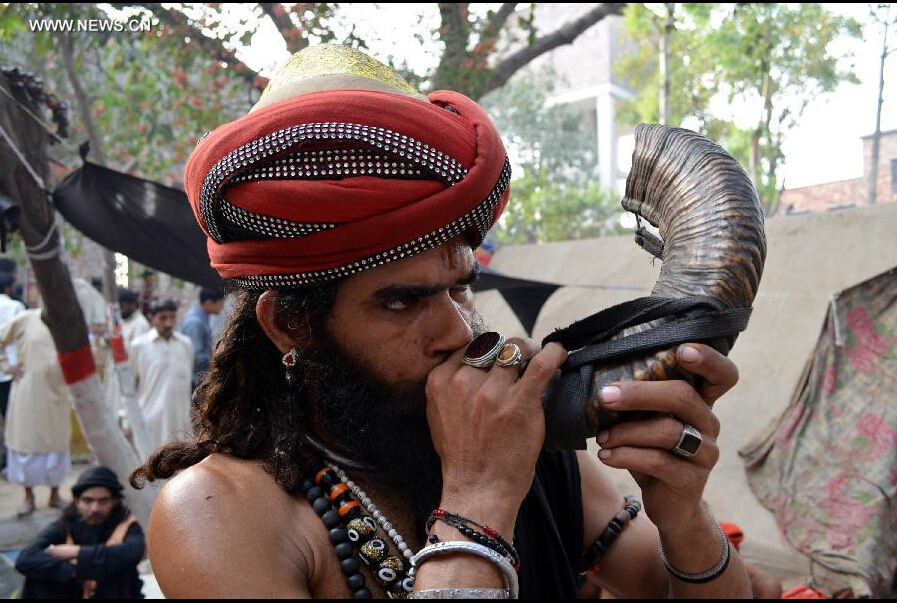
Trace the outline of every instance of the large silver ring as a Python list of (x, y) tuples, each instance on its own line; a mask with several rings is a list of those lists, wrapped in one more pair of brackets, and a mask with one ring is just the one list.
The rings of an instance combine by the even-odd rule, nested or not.
[(515, 343), (509, 342), (503, 345), (498, 354), (495, 363), (497, 366), (504, 367), (519, 367), (522, 363), (522, 351)]
[(462, 358), (462, 363), (477, 368), (487, 368), (491, 367), (505, 342), (505, 338), (500, 334), (496, 332), (486, 332), (473, 339), (468, 345)]
[(689, 424), (683, 423), (683, 426), (679, 441), (671, 450), (672, 453), (684, 458), (691, 458), (696, 455), (703, 441), (700, 432)]

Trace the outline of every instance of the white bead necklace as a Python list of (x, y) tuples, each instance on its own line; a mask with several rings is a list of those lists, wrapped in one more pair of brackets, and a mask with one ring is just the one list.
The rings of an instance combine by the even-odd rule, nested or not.
[(343, 484), (347, 486), (359, 502), (365, 509), (381, 526), (405, 558), (410, 561), (414, 554), (402, 537), (398, 532), (393, 525), (372, 501), (368, 495), (356, 484), (349, 478), (345, 472), (333, 463), (328, 463), (328, 465), (338, 476)]

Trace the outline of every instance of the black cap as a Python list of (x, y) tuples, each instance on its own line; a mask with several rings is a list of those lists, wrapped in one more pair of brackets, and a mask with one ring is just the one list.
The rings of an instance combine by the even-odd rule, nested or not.
[(118, 302), (133, 303), (138, 303), (138, 297), (136, 293), (130, 290), (125, 288), (119, 287), (117, 292)]
[(72, 488), (73, 497), (78, 498), (85, 490), (95, 487), (104, 487), (110, 490), (113, 496), (120, 497), (123, 487), (119, 482), (115, 473), (106, 467), (101, 466), (92, 468), (87, 470), (81, 474), (76, 483)]

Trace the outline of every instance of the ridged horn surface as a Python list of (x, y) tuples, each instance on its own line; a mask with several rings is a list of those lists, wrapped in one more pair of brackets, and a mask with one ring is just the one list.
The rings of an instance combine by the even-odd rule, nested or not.
[[(623, 207), (639, 215), (659, 230), (662, 246), (662, 269), (651, 294), (669, 298), (700, 296), (716, 298), (730, 308), (750, 308), (758, 290), (766, 253), (763, 214), (755, 188), (737, 161), (718, 145), (689, 130), (658, 125), (641, 124), (636, 129), (632, 168), (627, 180)], [(622, 358), (594, 365), (586, 400), (553, 400), (552, 404), (584, 404), (590, 435), (618, 421), (639, 417), (633, 412), (625, 416), (604, 410), (598, 394), (603, 386), (618, 380), (644, 380), (691, 379), (679, 369), (676, 348), (671, 348), (646, 356)], [(566, 432), (548, 435), (549, 447), (570, 447), (573, 428), (560, 419), (548, 427)], [(614, 339), (656, 327), (672, 319), (662, 319), (647, 324), (622, 330)], [(710, 343), (726, 354), (735, 337), (731, 337), (726, 341), (715, 341)], [(553, 414), (546, 408), (546, 416)]]

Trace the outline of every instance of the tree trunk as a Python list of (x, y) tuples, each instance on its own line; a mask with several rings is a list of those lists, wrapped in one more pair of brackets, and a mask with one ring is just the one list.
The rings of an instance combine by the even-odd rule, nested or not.
[[(67, 76), (74, 92), (79, 113), (87, 131), (91, 150), (100, 165), (107, 166), (101, 140), (93, 122), (91, 112), (91, 103), (78, 78), (74, 62), (75, 57), (73, 40), (70, 33), (64, 33), (62, 37), (63, 60)], [(115, 255), (113, 251), (104, 248), (102, 256), (104, 260), (103, 273), (103, 293), (107, 303), (115, 303), (117, 297), (115, 279)]]
[(768, 205), (768, 200), (764, 198), (761, 170), (761, 138), (764, 134), (771, 139), (770, 124), (772, 113), (772, 86), (768, 55), (762, 65), (763, 73), (762, 88), (761, 92), (764, 102), (760, 119), (752, 135), (749, 159), (749, 175), (761, 197), (761, 202), (764, 208)]
[(877, 188), (881, 118), (881, 114), (883, 102), (884, 74), (884, 69), (886, 58), (888, 54), (887, 38), (890, 24), (888, 21), (890, 10), (889, 4), (887, 10), (883, 23), (883, 36), (882, 51), (880, 59), (880, 69), (879, 88), (877, 102), (876, 121), (875, 130), (872, 137), (872, 153), (870, 163), (870, 171), (868, 185), (868, 194), (867, 196), (869, 205), (874, 205), (877, 201)]
[(667, 12), (666, 20), (663, 29), (663, 33), (661, 39), (660, 58), (660, 71), (662, 75), (662, 84), (660, 90), (660, 96), (659, 117), (661, 125), (669, 125), (670, 119), (670, 92), (671, 84), (669, 63), (670, 55), (669, 45), (671, 36), (674, 29), (674, 22), (675, 4), (671, 3), (665, 4)]
[[(56, 222), (57, 218), (46, 190), (40, 186), (7, 144), (0, 144), (0, 188), (18, 204), (21, 210), (20, 223), (21, 233), (44, 305), (42, 317), (49, 329), (55, 345), (66, 382), (72, 392), (75, 412), (89, 445), (99, 461), (113, 470), (125, 485), (130, 471), (137, 465), (138, 459), (115, 423), (113, 414), (108, 412), (97, 376), (84, 317), (79, 306), (70, 275), (61, 255), (63, 251)], [(19, 90), (8, 85), (5, 76), (0, 75), (0, 88), (16, 97), (18, 105), (6, 94), (0, 95), (0, 124), (39, 178), (46, 179), (48, 168), (46, 152), (48, 136), (42, 127), (25, 112), (43, 115), (42, 109)], [(126, 486), (128, 502), (142, 524), (146, 526), (155, 495), (155, 490), (136, 491)]]

